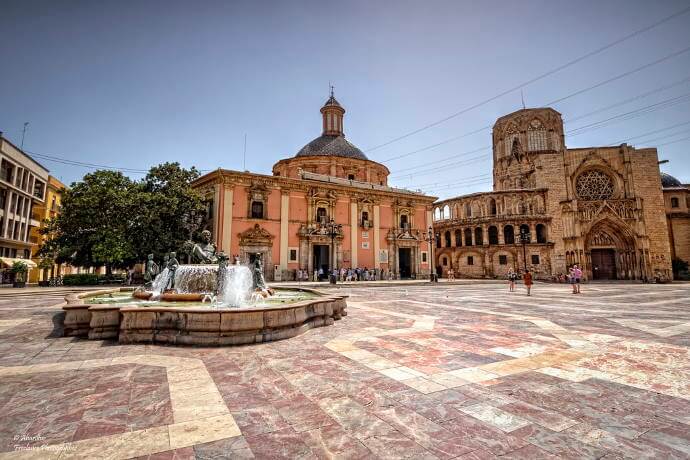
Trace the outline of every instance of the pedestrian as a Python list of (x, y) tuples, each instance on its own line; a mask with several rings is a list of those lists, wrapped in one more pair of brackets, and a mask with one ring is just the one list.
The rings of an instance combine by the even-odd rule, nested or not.
[(579, 294), (580, 292), (580, 287), (582, 275), (582, 271), (576, 263), (573, 268), (573, 275), (575, 279), (575, 283), (573, 284), (573, 288), (576, 289), (574, 293)]
[(509, 287), (509, 292), (514, 292), (515, 287), (515, 283), (517, 279), (517, 274), (512, 270), (514, 269), (510, 268), (508, 273)]
[(529, 270), (525, 270), (524, 274), (523, 275), (523, 282), (527, 290), (527, 295), (530, 296), (531, 294), (531, 289), (533, 282), (532, 274), (531, 274)]

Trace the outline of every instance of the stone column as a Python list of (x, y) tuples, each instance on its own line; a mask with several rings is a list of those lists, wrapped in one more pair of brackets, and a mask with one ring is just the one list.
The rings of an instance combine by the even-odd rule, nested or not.
[(350, 207), (351, 207), (350, 229), (351, 249), (351, 255), (350, 260), (351, 268), (356, 268), (358, 263), (358, 213), (357, 204), (355, 201), (351, 201)]
[(219, 232), (220, 238), (218, 242), (220, 245), (219, 250), (224, 250), (229, 256), (231, 251), (232, 228), (233, 212), (233, 188), (221, 185), (222, 200), (221, 201), (222, 205), (220, 215), (217, 215)]
[(289, 192), (284, 190), (285, 191), (281, 191), (281, 200), (280, 223), (280, 259), (279, 264), (281, 275), (281, 279), (287, 275), (288, 265), (288, 244), (289, 236), (288, 232), (289, 214)]
[(379, 255), (380, 245), (380, 205), (375, 205), (373, 210), (374, 214), (374, 248), (373, 246), (374, 254), (374, 269), (380, 269)]

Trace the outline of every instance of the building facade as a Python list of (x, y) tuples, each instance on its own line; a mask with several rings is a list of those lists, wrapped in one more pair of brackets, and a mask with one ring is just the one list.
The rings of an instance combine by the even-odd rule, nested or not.
[[(579, 264), (588, 279), (625, 279), (638, 280), (671, 277), (671, 248), (656, 149), (636, 149), (625, 144), (617, 146), (568, 149), (565, 144), (561, 114), (550, 108), (520, 110), (498, 119), (493, 128), (493, 191), (462, 196), (437, 202), (434, 209), (434, 227), (440, 236), (437, 240), (436, 263), (445, 274), (451, 267), (457, 275), (475, 277), (503, 277), (508, 271), (529, 268), (538, 278), (547, 279), (566, 271), (574, 264)], [(520, 236), (521, 232), (528, 236), (523, 246)]]
[[(298, 272), (308, 273), (310, 280), (320, 269), (326, 272), (331, 268), (364, 268), (377, 271), (379, 277), (412, 278), (428, 275), (431, 269), (429, 250), (425, 237), (430, 226), (433, 197), (388, 186), (388, 168), (368, 159), (364, 153), (345, 138), (343, 127), (345, 110), (332, 95), (322, 108), (322, 135), (305, 145), (294, 157), (281, 160), (273, 166), (273, 176), (219, 169), (198, 179), (193, 186), (206, 196), (209, 203), (210, 225), (218, 250), (230, 255), (239, 255), (243, 261), (250, 261), (256, 253), (262, 253), (266, 278), (270, 280), (294, 280)], [(336, 231), (330, 234), (329, 230), (334, 224)]]
[(676, 178), (667, 174), (662, 174), (662, 179), (664, 202), (665, 206), (672, 259), (678, 259), (690, 264), (690, 184), (683, 184)]
[(7, 282), (10, 278), (7, 274), (9, 268), (16, 259), (23, 259), (32, 271), (36, 265), (31, 259), (32, 252), (35, 245), (30, 239), (33, 228), (37, 228), (41, 224), (34, 217), (33, 212), (34, 206), (40, 206), (44, 204), (48, 179), (48, 170), (30, 157), (0, 134), (0, 262), (2, 266), (2, 282)]
[[(41, 203), (37, 203), (33, 210), (33, 219), (39, 222), (39, 227), (32, 227), (30, 237), (30, 242), (34, 245), (32, 258), (33, 262), (39, 265), (41, 260), (36, 254), (47, 235), (40, 235), (40, 229), (44, 227), (46, 219), (51, 219), (57, 217), (61, 209), (62, 191), (66, 186), (52, 175), (48, 177), (45, 200)], [(31, 271), (29, 278), (29, 283), (37, 283), (43, 281), (47, 281), (52, 277), (60, 276), (66, 274), (72, 273), (72, 267), (64, 264), (59, 265), (55, 264), (52, 268), (40, 268)]]

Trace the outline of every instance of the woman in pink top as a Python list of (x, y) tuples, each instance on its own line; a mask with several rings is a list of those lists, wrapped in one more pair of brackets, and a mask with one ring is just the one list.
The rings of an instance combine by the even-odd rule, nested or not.
[(582, 270), (577, 266), (579, 265), (574, 265), (572, 271), (572, 275), (574, 278), (573, 289), (574, 287), (574, 293), (579, 294), (580, 292), (580, 286), (582, 275)]

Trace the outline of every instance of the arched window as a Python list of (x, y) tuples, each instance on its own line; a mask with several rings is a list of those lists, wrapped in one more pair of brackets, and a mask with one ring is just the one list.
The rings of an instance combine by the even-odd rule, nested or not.
[(679, 206), (679, 199), (676, 197), (672, 197), (671, 200), (671, 207), (674, 208), (678, 208)]
[(489, 204), (489, 209), (490, 215), (495, 216), (497, 213), (497, 208), (495, 199), (491, 198)]
[(320, 208), (317, 208), (317, 221), (320, 223), (325, 224), (327, 221), (327, 212), (326, 208), (322, 207), (318, 207)]
[(369, 215), (367, 211), (363, 211), (361, 215), (361, 223), (362, 227), (368, 228), (370, 225), (369, 219)]
[(493, 226), (488, 227), (488, 232), (489, 244), (491, 245), (495, 245), (499, 244), (498, 231), (497, 227)]
[(448, 259), (445, 257), (443, 257), (442, 262), (443, 266), (447, 266), (448, 264)]
[(454, 234), (455, 238), (455, 243), (456, 247), (458, 247), (462, 246), (462, 232), (458, 229), (459, 230), (455, 230)]
[(521, 148), (519, 140), (516, 136), (513, 140), (511, 148), (511, 154), (513, 158), (519, 161), (520, 161), (521, 157)]
[(527, 212), (527, 207), (525, 203), (521, 201), (518, 205), (518, 213), (521, 214), (526, 214)]
[(441, 248), (441, 238), (440, 234), (436, 234), (435, 238), (436, 242), (436, 248)]
[(476, 227), (475, 230), (474, 235), (475, 233), (475, 245), (482, 245), (483, 243), (483, 229), (480, 227)]
[(434, 220), (436, 221), (440, 220), (441, 217), (441, 213), (440, 208), (436, 208), (434, 211)]
[(253, 201), (251, 207), (251, 217), (254, 218), (259, 219), (263, 219), (264, 217), (264, 210), (263, 203), (260, 201)]
[(543, 151), (547, 150), (547, 132), (540, 120), (535, 119), (530, 122), (528, 130), (528, 151)]
[(531, 242), (532, 236), (533, 235), (530, 235), (530, 230), (528, 225), (526, 224), (522, 224), (519, 229), (521, 235), (524, 234), (525, 234), (529, 235), (527, 242)]
[(547, 243), (546, 226), (543, 224), (537, 224), (536, 229), (536, 237), (537, 243)]
[(468, 218), (472, 217), (472, 209), (470, 203), (466, 203), (464, 207), (465, 209), (465, 217)]
[(444, 235), (445, 243), (445, 247), (451, 247), (451, 235), (450, 231), (446, 231)]
[(504, 227), (504, 244), (514, 244), (515, 242), (514, 229), (512, 225), (507, 225), (505, 226)]
[(444, 205), (442, 213), (443, 219), (449, 219), (452, 217), (450, 212), (450, 208), (448, 205)]
[(467, 227), (464, 231), (465, 246), (472, 246), (472, 230), (468, 228)]
[(409, 227), (409, 223), (408, 219), (410, 217), (406, 214), (401, 214), (400, 217), (400, 227), (404, 229), (406, 229)]

